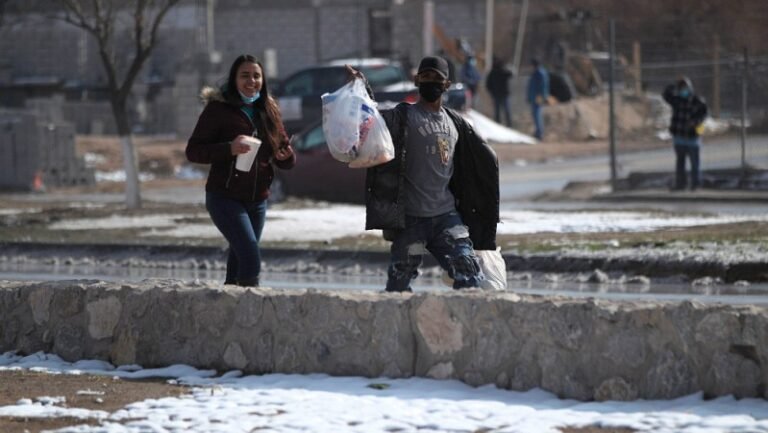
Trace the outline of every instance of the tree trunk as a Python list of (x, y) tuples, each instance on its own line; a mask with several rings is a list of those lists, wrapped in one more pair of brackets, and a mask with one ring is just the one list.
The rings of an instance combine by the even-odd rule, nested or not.
[(126, 206), (130, 209), (136, 209), (141, 208), (141, 200), (140, 187), (138, 175), (138, 156), (132, 138), (125, 105), (126, 101), (113, 101), (112, 106), (122, 150), (124, 163), (124, 167), (126, 178), (125, 182), (126, 202)]

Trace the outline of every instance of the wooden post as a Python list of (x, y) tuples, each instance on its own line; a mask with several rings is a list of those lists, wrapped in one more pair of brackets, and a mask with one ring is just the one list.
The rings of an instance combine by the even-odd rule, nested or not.
[(712, 117), (716, 118), (720, 118), (721, 101), (720, 96), (720, 39), (719, 35), (715, 35), (713, 45), (713, 72), (712, 95)]
[(635, 41), (633, 44), (633, 58), (634, 80), (635, 94), (639, 97), (642, 93), (642, 81), (641, 58), (641, 46), (639, 41)]

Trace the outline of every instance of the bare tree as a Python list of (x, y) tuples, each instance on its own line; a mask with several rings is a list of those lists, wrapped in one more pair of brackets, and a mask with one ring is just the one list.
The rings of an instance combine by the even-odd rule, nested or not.
[[(105, 70), (111, 106), (122, 148), (126, 175), (126, 205), (130, 208), (141, 208), (141, 198), (138, 174), (138, 158), (132, 138), (127, 109), (127, 103), (135, 80), (158, 41), (158, 30), (162, 21), (170, 9), (181, 0), (56, 0), (64, 9), (59, 18), (87, 32), (95, 38), (98, 46), (99, 55)], [(124, 42), (118, 39), (117, 31), (123, 16), (127, 18), (133, 49), (122, 67), (123, 62), (118, 62), (119, 49), (118, 44)]]

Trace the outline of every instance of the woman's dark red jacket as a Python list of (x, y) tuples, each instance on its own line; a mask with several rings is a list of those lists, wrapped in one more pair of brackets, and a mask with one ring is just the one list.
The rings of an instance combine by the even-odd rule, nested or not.
[[(257, 104), (255, 118), (252, 122), (241, 109), (241, 104), (226, 101), (220, 91), (206, 87), (201, 95), (207, 103), (187, 144), (186, 155), (191, 162), (211, 165), (205, 191), (219, 193), (233, 199), (244, 201), (260, 201), (268, 198), (270, 186), (274, 176), (273, 165), (281, 169), (290, 169), (295, 165), (296, 159), (295, 154), (283, 161), (274, 158), (273, 149), (290, 145), (282, 124), (278, 126), (282, 138), (281, 143), (271, 143), (264, 125), (265, 119), (262, 105)], [(262, 142), (250, 172), (243, 172), (235, 169), (236, 156), (231, 154), (230, 142), (239, 135), (252, 135), (255, 129)]]

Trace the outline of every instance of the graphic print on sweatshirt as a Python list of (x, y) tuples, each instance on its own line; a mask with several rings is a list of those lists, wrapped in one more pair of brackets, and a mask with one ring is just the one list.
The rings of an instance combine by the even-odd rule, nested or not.
[(407, 215), (427, 217), (439, 215), (454, 209), (454, 199), (447, 185), (453, 173), (453, 156), (458, 137), (458, 130), (445, 110), (441, 108), (440, 112), (432, 112), (425, 109), (418, 104), (413, 104), (408, 111), (408, 133), (406, 145), (406, 174), (405, 207)]

